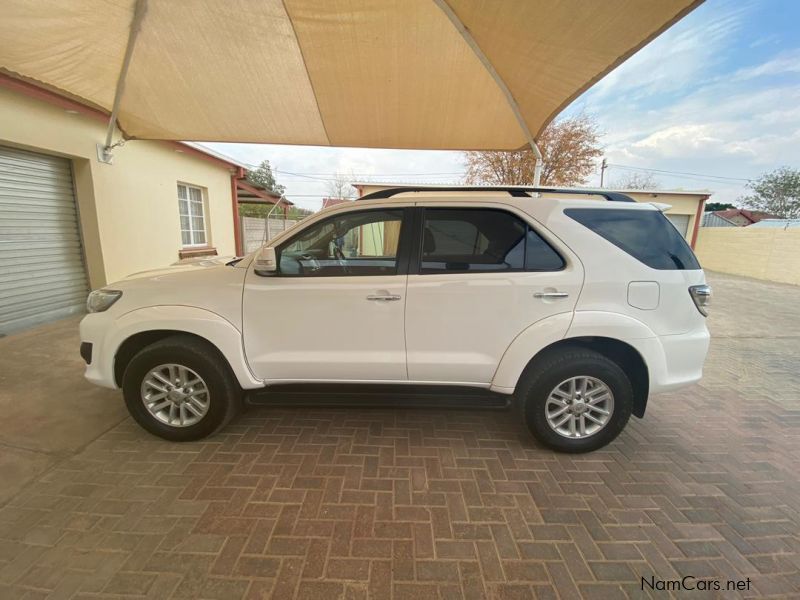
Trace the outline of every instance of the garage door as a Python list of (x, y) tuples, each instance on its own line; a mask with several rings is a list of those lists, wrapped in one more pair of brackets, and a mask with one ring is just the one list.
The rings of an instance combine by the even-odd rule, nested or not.
[(83, 311), (87, 292), (87, 280), (84, 267), (70, 162), (65, 159), (0, 146), (0, 333), (6, 333)]
[(682, 235), (686, 238), (688, 231), (689, 219), (690, 219), (689, 215), (671, 214), (666, 214), (667, 218), (671, 221)]

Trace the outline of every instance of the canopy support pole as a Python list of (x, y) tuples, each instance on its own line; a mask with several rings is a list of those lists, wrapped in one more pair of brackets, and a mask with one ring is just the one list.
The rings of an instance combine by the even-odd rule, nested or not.
[(113, 161), (112, 149), (124, 143), (124, 139), (112, 145), (112, 139), (117, 120), (120, 105), (125, 86), (126, 79), (135, 45), (147, 7), (147, 0), (135, 0), (133, 17), (132, 17), (126, 49), (116, 85), (115, 94), (107, 130), (104, 147), (98, 146), (98, 160), (111, 165)]
[(269, 220), (273, 213), (284, 200), (286, 198), (282, 193), (279, 199), (268, 212), (265, 218), (265, 235), (266, 239), (265, 242), (270, 242), (271, 238), (269, 227)]
[(448, 18), (503, 93), (534, 154), (535, 161), (533, 186), (538, 187), (540, 183), (543, 157), (523, 117), (520, 109), (509, 88), (493, 66), (491, 62), (481, 49), (467, 28), (445, 0), (432, 0)]
[(543, 167), (543, 157), (539, 148), (535, 141), (530, 142), (531, 148), (534, 154), (535, 159), (533, 187), (539, 187), (540, 185), (541, 174)]

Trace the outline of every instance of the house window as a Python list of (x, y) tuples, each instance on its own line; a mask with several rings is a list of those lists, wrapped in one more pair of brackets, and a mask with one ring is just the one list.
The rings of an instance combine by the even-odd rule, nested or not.
[(199, 188), (183, 184), (178, 184), (178, 194), (182, 244), (183, 247), (207, 246), (207, 236), (204, 212), (203, 191)]

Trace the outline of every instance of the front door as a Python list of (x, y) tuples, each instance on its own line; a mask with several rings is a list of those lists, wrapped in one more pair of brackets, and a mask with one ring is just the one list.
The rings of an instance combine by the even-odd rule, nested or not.
[(406, 255), (408, 229), (404, 216), (409, 209), (391, 207), (341, 212), (308, 225), (276, 248), (279, 268), (276, 274), (266, 277), (257, 275), (251, 266), (247, 273), (243, 302), (243, 324), (245, 352), (251, 368), (258, 378), (274, 381), (398, 381), (407, 380), (404, 323), (407, 261), (400, 258)]
[(579, 262), (557, 251), (522, 215), (503, 208), (452, 208), (427, 206), (422, 210), (421, 247), (411, 264), (407, 291), (406, 328), (409, 379), (415, 381), (490, 384), (503, 355), (514, 339), (528, 327), (540, 320), (556, 314), (573, 311), (582, 285), (583, 275)]

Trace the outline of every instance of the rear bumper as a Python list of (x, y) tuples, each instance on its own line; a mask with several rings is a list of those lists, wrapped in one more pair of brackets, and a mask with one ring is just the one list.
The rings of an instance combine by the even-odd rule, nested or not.
[(649, 370), (650, 382), (650, 393), (656, 393), (672, 391), (698, 382), (702, 378), (703, 367), (708, 350), (710, 341), (709, 333), (704, 323), (702, 329), (687, 333), (636, 340), (635, 345), (644, 358)]

